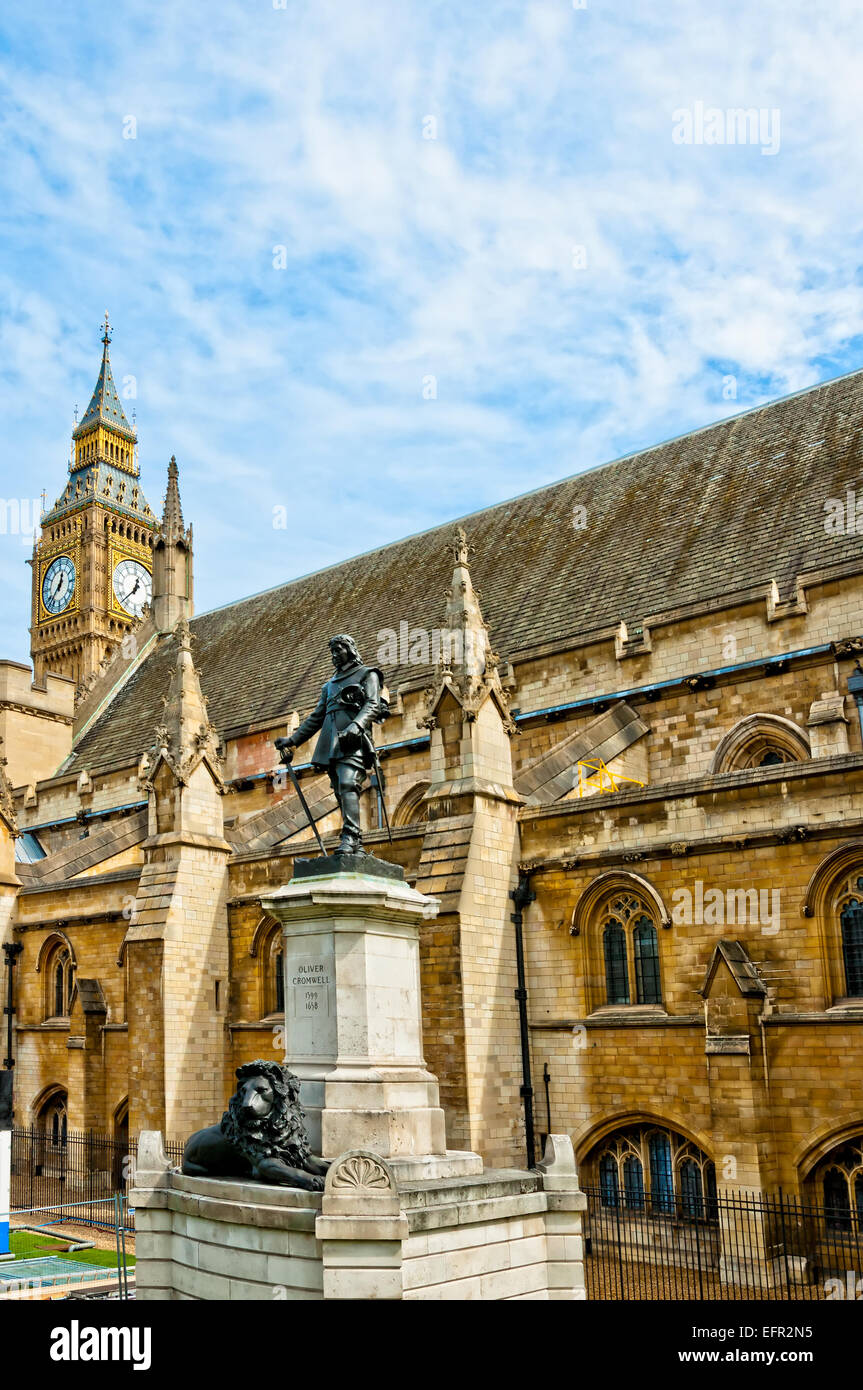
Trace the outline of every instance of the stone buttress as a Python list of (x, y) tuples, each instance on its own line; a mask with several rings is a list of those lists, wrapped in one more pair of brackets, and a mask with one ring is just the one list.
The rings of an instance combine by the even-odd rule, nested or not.
[(455, 534), (452, 585), (448, 592), (438, 671), (426, 692), (424, 721), (431, 734), (431, 784), (427, 794), (428, 816), (416, 887), (440, 900), (440, 917), (425, 931), (423, 943), (423, 999), (428, 1019), (429, 1061), (441, 1080), (450, 1147), (480, 1152), (488, 1164), (520, 1162), (524, 1146), (515, 946), (509, 894), (516, 883), (519, 846), (518, 811), (522, 799), (513, 787), (511, 739), (516, 730), (469, 569), (469, 545), (461, 528)]
[(149, 801), (148, 836), (143, 845), (145, 861), (125, 941), (128, 987), (130, 1131), (158, 1127), (172, 1138), (184, 1138), (222, 1112), (226, 1085), (226, 1031), (229, 960), (227, 909), (227, 860), (231, 849), (224, 836), (221, 764), (217, 733), (210, 722), (192, 657), (189, 625), (183, 620), (176, 627), (177, 660), (160, 726), (143, 778)]

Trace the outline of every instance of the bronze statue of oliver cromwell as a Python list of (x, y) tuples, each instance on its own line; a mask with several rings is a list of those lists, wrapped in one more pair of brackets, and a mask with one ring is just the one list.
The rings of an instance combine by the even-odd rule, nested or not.
[(290, 763), (295, 749), (320, 730), (312, 759), (313, 767), (327, 771), (342, 814), (342, 831), (337, 854), (354, 854), (362, 851), (359, 800), (367, 769), (377, 765), (370, 725), (384, 720), (389, 713), (381, 671), (362, 664), (354, 639), (345, 633), (330, 638), (329, 644), (335, 672), (325, 684), (316, 707), (291, 736), (274, 740), (282, 762)]

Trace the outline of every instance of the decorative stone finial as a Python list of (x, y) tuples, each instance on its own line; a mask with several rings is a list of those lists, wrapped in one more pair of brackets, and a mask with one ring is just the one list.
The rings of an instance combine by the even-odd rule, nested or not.
[(156, 729), (152, 757), (144, 775), (150, 783), (159, 761), (163, 760), (170, 766), (178, 780), (184, 784), (201, 761), (206, 760), (219, 787), (223, 790), (221, 748), (218, 733), (209, 718), (206, 700), (201, 690), (199, 674), (193, 663), (191, 648), (193, 638), (188, 621), (182, 618), (174, 627), (173, 638), (177, 645), (177, 659), (167, 696), (163, 698), (163, 717)]
[(469, 555), (475, 551), (475, 547), (469, 543), (467, 535), (463, 527), (459, 525), (454, 532), (451, 544), (454, 559), (457, 566), (467, 566), (469, 562)]
[(176, 458), (172, 455), (168, 468), (168, 480), (164, 503), (161, 532), (167, 541), (174, 541), (185, 538), (185, 531), (179, 489), (179, 476)]
[(454, 531), (451, 543), (454, 566), (451, 585), (447, 592), (446, 610), (437, 670), (425, 692), (425, 709), (418, 722), (420, 727), (435, 727), (437, 709), (445, 691), (449, 690), (461, 705), (468, 721), (474, 720), (480, 708), (492, 693), (499, 707), (506, 731), (513, 734), (517, 729), (508, 712), (509, 694), (502, 685), (497, 673), (500, 658), (491, 648), (487, 626), (481, 610), (479, 594), (474, 587), (468, 564), (470, 555), (474, 550), (463, 527), (459, 526)]

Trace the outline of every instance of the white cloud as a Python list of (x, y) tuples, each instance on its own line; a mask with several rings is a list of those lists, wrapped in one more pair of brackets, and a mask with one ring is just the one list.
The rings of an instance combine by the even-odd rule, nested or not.
[[(0, 404), (5, 422), (0, 492), (19, 486), (22, 457), (38, 489), (61, 491), (73, 404), (86, 405), (98, 365), (97, 325), (106, 306), (115, 321), (114, 367), (136, 374), (144, 485), (153, 506), (161, 501), (168, 455), (180, 458), (186, 514), (196, 523), (198, 602), (208, 607), (400, 535), (859, 365), (861, 172), (857, 69), (863, 18), (850, 2), (823, 12), (777, 0), (732, 11), (675, 0), (640, 17), (595, 5), (579, 12), (560, 0), (480, 6), (317, 3), (276, 12), (261, 1), (230, 7), (124, 5), (122, 12), (45, 13), (14, 0), (4, 8), (8, 62), (0, 189), (6, 255), (0, 270)], [(695, 102), (780, 108), (781, 152), (768, 160), (756, 148), (678, 147), (671, 140), (672, 111)], [(4, 608), (0, 649), (25, 654), (27, 582), (18, 547), (0, 547), (1, 578), (18, 589)], [(264, 520), (287, 493), (303, 520), (287, 541)], [(738, 401), (722, 400), (722, 373), (738, 376)], [(424, 376), (438, 378), (437, 400), (421, 400)], [(137, 140), (121, 138), (126, 115), (137, 117)], [(273, 269), (273, 246), (286, 246), (287, 269)], [(437, 140), (422, 139), (425, 116), (437, 119)], [(586, 268), (573, 265), (573, 247), (585, 247)]]

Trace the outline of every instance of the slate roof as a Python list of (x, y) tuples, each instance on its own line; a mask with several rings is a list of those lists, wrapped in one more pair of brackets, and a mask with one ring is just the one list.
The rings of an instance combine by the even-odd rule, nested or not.
[[(859, 485), (863, 441), (863, 372), (857, 372), (481, 511), (463, 520), (476, 550), (470, 565), (496, 652), (508, 659), (549, 643), (581, 641), (625, 619), (631, 628), (642, 618), (777, 582), (781, 599), (791, 595), (799, 573), (861, 562), (863, 537), (825, 534), (825, 501)], [(326, 640), (335, 630), (352, 632), (366, 661), (374, 661), (382, 629), (440, 627), (452, 571), (451, 522), (193, 619), (194, 653), (213, 720), (223, 737), (264, 719), (275, 723), (314, 703), (330, 669)], [(175, 656), (170, 639), (159, 644), (79, 743), (67, 767), (95, 769), (122, 760), (130, 762), (150, 745)], [(406, 664), (386, 672), (391, 690), (423, 674), (422, 667)], [(572, 524), (575, 506), (586, 507), (587, 524), (581, 531)]]
[(108, 509), (153, 527), (157, 519), (143, 494), (138, 476), (130, 473), (105, 460), (96, 460), (74, 470), (71, 474), (64, 490), (50, 511), (41, 518), (41, 525), (46, 525), (62, 516), (67, 516), (84, 507), (94, 497)]
[(108, 350), (108, 336), (106, 332), (100, 370), (91, 400), (85, 413), (73, 433), (73, 437), (77, 438), (101, 423), (106, 425), (121, 433), (132, 442), (136, 436), (126, 417), (113, 379)]

